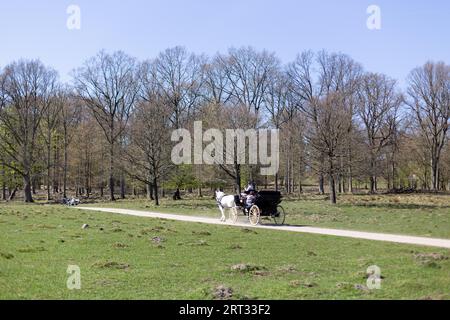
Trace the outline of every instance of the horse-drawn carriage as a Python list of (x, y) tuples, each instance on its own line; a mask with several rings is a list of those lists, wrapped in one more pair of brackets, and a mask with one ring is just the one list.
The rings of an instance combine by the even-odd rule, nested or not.
[(284, 210), (282, 206), (280, 205), (282, 197), (280, 191), (260, 191), (255, 193), (255, 198), (251, 206), (246, 206), (245, 202), (238, 196), (235, 197), (236, 206), (231, 210), (230, 217), (233, 223), (237, 223), (238, 213), (238, 208), (248, 217), (249, 223), (253, 225), (257, 225), (261, 222), (261, 217), (267, 217), (273, 219), (276, 225), (280, 225), (284, 224), (286, 215)]

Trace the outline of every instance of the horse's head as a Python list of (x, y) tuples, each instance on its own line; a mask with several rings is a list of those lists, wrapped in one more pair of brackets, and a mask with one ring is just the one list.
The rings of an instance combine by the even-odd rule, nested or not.
[(225, 194), (225, 193), (219, 190), (217, 190), (215, 191), (216, 201), (220, 201), (221, 197), (222, 199), (223, 197)]

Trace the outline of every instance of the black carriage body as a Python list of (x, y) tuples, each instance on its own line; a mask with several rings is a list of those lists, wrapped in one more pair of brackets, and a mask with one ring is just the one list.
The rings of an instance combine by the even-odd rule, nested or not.
[(261, 212), (260, 211), (261, 216), (268, 216), (275, 215), (277, 212), (277, 207), (281, 202), (282, 197), (280, 192), (278, 191), (259, 191), (258, 193), (254, 204), (259, 208)]

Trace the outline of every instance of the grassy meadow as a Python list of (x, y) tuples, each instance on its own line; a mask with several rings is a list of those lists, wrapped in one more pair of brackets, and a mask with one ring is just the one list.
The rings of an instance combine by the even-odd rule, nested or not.
[[(429, 237), (450, 238), (450, 195), (440, 194), (433, 195), (429, 194), (415, 194), (393, 195), (384, 194), (376, 195), (340, 195), (338, 205), (329, 205), (326, 196), (308, 194), (299, 198), (283, 199), (282, 205), (287, 213), (286, 224), (295, 225), (302, 225), (366, 231), (412, 235)], [(144, 199), (119, 200), (113, 203), (109, 202), (93, 203), (88, 205), (103, 207), (113, 207), (201, 216), (220, 217), (220, 213), (211, 195), (200, 198), (196, 197), (185, 197), (181, 200), (175, 201), (168, 199), (163, 199), (159, 207)]]
[[(245, 228), (170, 221), (72, 209), (60, 205), (26, 204), (0, 204), (0, 299), (450, 299), (450, 250), (336, 237)], [(288, 224), (319, 226), (450, 238), (450, 209), (448, 196), (394, 195), (364, 196), (342, 196), (339, 205), (332, 207), (320, 196), (284, 201)], [(88, 206), (118, 207), (220, 217), (213, 199), (205, 197), (201, 199), (187, 199), (176, 202), (164, 199), (159, 209), (144, 200), (126, 200), (113, 203), (92, 203)], [(69, 290), (66, 285), (68, 265), (79, 265), (81, 272), (81, 290)], [(380, 266), (382, 276), (381, 289), (368, 290), (366, 269), (372, 265)], [(82, 229), (82, 224), (89, 224), (88, 228)]]

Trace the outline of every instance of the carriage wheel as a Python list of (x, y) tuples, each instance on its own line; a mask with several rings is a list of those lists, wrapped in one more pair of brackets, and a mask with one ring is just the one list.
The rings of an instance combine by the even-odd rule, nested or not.
[(249, 210), (249, 214), (248, 216), (250, 224), (255, 226), (256, 224), (257, 226), (260, 220), (260, 210), (257, 205), (253, 205)]
[(283, 225), (285, 221), (286, 214), (284, 208), (281, 206), (277, 206), (277, 211), (275, 215), (273, 217), (275, 224), (279, 225)]
[(237, 207), (232, 207), (234, 208), (231, 208), (230, 212), (229, 217), (232, 223), (236, 223), (238, 218), (238, 212)]

